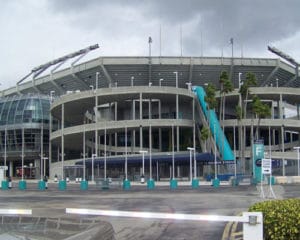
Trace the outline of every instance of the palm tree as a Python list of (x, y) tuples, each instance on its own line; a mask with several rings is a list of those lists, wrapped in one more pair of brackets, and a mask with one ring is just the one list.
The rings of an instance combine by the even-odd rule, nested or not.
[(226, 104), (225, 106), (226, 100), (226, 94), (227, 94), (233, 91), (234, 89), (234, 87), (232, 83), (228, 78), (224, 83), (223, 90), (223, 119), (222, 119), (224, 122), (225, 118), (225, 110), (226, 108), (225, 109)]
[(207, 128), (203, 126), (201, 129), (200, 133), (201, 135), (200, 137), (201, 139), (204, 143), (204, 148), (205, 146), (204, 152), (208, 151), (207, 150), (207, 139), (209, 138), (210, 134), (209, 128)]
[(270, 106), (262, 102), (260, 98), (258, 96), (254, 95), (252, 99), (252, 110), (254, 114), (258, 117), (258, 120), (255, 135), (256, 139), (259, 139), (259, 127), (261, 118), (265, 118), (266, 117), (271, 116), (271, 111)]
[(219, 120), (221, 120), (222, 113), (223, 107), (223, 89), (225, 81), (228, 79), (228, 75), (226, 71), (222, 71), (219, 79), (220, 89), (220, 103), (219, 116)]
[(246, 116), (247, 106), (248, 98), (250, 94), (250, 87), (258, 85), (257, 84), (257, 82), (255, 74), (251, 73), (247, 73), (246, 75), (246, 79), (241, 86), (239, 91), (240, 95), (241, 93), (242, 103), (244, 103), (244, 106), (242, 110), (242, 115), (244, 119)]
[[(257, 82), (255, 74), (247, 72), (249, 73), (246, 74), (246, 78), (242, 85), (240, 87), (239, 92), (241, 97), (240, 100), (239, 104), (241, 112), (241, 116), (242, 118), (246, 118), (248, 98), (250, 94), (250, 87), (256, 86), (257, 84)], [(239, 135), (241, 139), (240, 140), (241, 146), (240, 144), (241, 153), (240, 157), (243, 163), (244, 173), (245, 171), (245, 161), (244, 155), (246, 143), (246, 127), (241, 126)]]

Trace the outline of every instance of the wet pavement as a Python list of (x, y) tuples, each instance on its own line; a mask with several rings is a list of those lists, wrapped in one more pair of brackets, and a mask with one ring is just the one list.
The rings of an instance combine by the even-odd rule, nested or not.
[[(209, 214), (226, 215), (231, 216), (247, 210), (255, 202), (262, 201), (258, 188), (254, 186), (239, 186), (235, 187), (227, 186), (222, 186), (218, 188), (214, 188), (211, 186), (201, 186), (197, 189), (192, 189), (188, 186), (182, 186), (175, 190), (171, 190), (166, 186), (158, 186), (153, 190), (147, 190), (145, 185), (134, 186), (129, 190), (124, 191), (118, 186), (113, 186), (111, 189), (103, 190), (98, 185), (90, 185), (88, 190), (80, 190), (79, 184), (68, 184), (66, 191), (58, 190), (57, 183), (49, 183), (49, 189), (42, 191), (37, 189), (37, 183), (28, 183), (26, 190), (20, 190), (16, 188), (0, 191), (0, 208), (24, 208), (33, 210), (33, 217), (54, 218), (65, 218), (76, 219), (80, 216), (65, 214), (65, 208), (81, 208), (132, 211), (141, 211), (167, 213), (204, 214)], [(184, 239), (201, 239), (218, 240), (222, 238), (223, 231), (226, 223), (222, 222), (217, 222), (173, 220), (141, 219), (118, 217), (107, 217), (81, 216), (79, 217), (91, 218), (106, 222), (112, 225), (115, 239), (160, 239), (164, 240), (173, 239), (177, 240)], [(300, 185), (286, 185), (284, 186), (274, 186), (274, 190), (278, 198), (295, 197), (300, 197)]]

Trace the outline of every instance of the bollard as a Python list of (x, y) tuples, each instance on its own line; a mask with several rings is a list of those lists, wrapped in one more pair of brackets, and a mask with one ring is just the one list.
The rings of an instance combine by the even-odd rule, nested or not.
[(131, 187), (130, 181), (127, 179), (126, 178), (123, 182), (123, 189), (125, 190), (129, 190)]
[(3, 180), (1, 183), (1, 186), (2, 190), (8, 190), (9, 188), (9, 182), (7, 180)]
[(212, 180), (212, 186), (216, 188), (218, 188), (220, 185), (220, 180), (217, 178), (216, 178)]
[(155, 188), (155, 181), (153, 179), (149, 179), (147, 182), (147, 188), (150, 190)]
[(197, 189), (199, 186), (199, 180), (197, 179), (192, 179), (192, 187), (193, 189)]
[(58, 189), (61, 190), (66, 190), (67, 186), (66, 180), (60, 180), (58, 185)]
[(80, 183), (80, 190), (88, 190), (88, 181), (84, 180), (83, 179)]
[(41, 179), (38, 183), (38, 189), (41, 190), (45, 190), (46, 188), (46, 182), (42, 180)]
[(20, 180), (19, 183), (19, 190), (26, 190), (27, 186), (26, 181), (24, 180)]
[(176, 179), (172, 179), (171, 181), (170, 179), (170, 189), (177, 189), (178, 185), (178, 184)]

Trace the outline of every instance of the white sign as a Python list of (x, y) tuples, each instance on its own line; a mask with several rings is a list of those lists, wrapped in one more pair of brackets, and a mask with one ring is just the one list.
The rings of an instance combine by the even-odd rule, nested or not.
[(265, 174), (271, 174), (272, 168), (272, 160), (270, 159), (262, 159), (262, 173)]
[(0, 169), (7, 170), (8, 170), (8, 166), (0, 166)]

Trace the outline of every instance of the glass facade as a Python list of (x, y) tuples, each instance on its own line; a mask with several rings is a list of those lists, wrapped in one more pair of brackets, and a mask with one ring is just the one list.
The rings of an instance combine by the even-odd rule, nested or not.
[[(16, 170), (21, 164), (22, 149), (23, 147), (25, 165), (31, 165), (35, 166), (35, 161), (39, 159), (42, 156), (48, 156), (49, 146), (49, 130), (50, 108), (50, 98), (47, 96), (37, 95), (33, 95), (15, 95), (0, 99), (0, 155), (1, 165), (4, 165), (4, 154), (6, 150), (6, 154), (7, 166), (14, 166), (10, 171), (11, 175), (15, 176)], [(24, 143), (24, 149), (23, 146), (23, 141)]]

